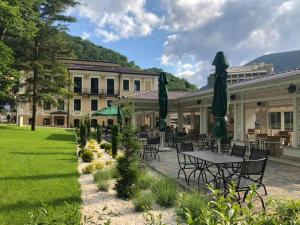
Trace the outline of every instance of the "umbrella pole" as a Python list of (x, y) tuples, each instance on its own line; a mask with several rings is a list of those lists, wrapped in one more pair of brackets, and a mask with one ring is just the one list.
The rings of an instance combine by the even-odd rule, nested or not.
[(165, 132), (160, 132), (160, 148), (165, 148)]
[(219, 155), (221, 152), (221, 139), (219, 139), (221, 138), (217, 139), (218, 153)]

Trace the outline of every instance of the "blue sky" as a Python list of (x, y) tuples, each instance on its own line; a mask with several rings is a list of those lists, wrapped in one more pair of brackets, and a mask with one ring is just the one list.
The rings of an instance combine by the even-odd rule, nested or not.
[(182, 77), (199, 86), (205, 85), (207, 76), (212, 69), (211, 62), (217, 51), (223, 50), (227, 56), (230, 66), (241, 65), (263, 54), (282, 51), (300, 49), (300, 32), (298, 26), (300, 19), (298, 15), (300, 4), (300, 0), (177, 0), (81, 0), (81, 5), (67, 12), (77, 18), (77, 23), (70, 25), (70, 34), (88, 39), (96, 44), (112, 49), (126, 56), (143, 68), (158, 67), (173, 73), (177, 76)]

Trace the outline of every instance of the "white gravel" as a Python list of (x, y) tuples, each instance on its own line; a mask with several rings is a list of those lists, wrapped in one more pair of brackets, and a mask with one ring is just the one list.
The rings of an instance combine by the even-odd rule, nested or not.
[[(93, 224), (104, 224), (107, 220), (111, 220), (111, 225), (141, 225), (145, 224), (145, 219), (144, 217), (145, 213), (139, 213), (135, 212), (133, 206), (132, 201), (127, 201), (117, 198), (116, 191), (110, 189), (109, 192), (100, 192), (97, 188), (96, 184), (94, 181), (92, 174), (82, 174), (82, 169), (90, 163), (84, 163), (80, 160), (78, 168), (80, 175), (79, 181), (81, 185), (82, 195), (81, 193), (82, 201), (82, 210), (83, 218), (90, 218), (84, 224), (88, 225)], [(176, 217), (174, 209), (166, 209), (155, 205), (154, 210), (149, 211), (155, 215), (162, 214), (162, 220), (163, 224), (172, 225), (176, 225)], [(97, 146), (99, 151), (103, 152), (102, 159), (95, 158), (96, 161), (101, 161), (103, 159), (108, 159), (112, 160), (112, 158)]]

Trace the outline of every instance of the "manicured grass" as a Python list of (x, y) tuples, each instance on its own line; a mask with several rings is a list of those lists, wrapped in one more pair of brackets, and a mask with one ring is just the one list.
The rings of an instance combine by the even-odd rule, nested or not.
[(75, 142), (75, 137), (73, 131), (69, 130), (53, 128), (40, 128), (39, 126), (35, 132), (30, 131), (29, 127), (23, 128), (14, 126), (0, 125), (0, 224), (24, 224), (28, 223), (30, 212), (36, 213), (41, 207), (42, 203), (47, 204), (55, 216), (59, 216), (60, 213), (65, 210), (66, 204), (63, 202), (68, 202), (78, 210), (81, 202), (80, 193), (80, 186), (78, 181), (77, 162)]

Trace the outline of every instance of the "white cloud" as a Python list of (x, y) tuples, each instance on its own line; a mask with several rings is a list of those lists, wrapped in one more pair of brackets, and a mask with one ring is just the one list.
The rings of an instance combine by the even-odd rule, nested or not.
[(189, 30), (199, 26), (203, 25), (217, 17), (222, 16), (222, 8), (228, 0), (162, 0), (162, 7), (166, 10), (166, 14), (164, 17), (164, 23), (162, 27), (168, 30), (175, 31), (185, 30)]
[(88, 19), (95, 27), (95, 34), (102, 38), (106, 42), (112, 41), (116, 41), (121, 39), (125, 39), (133, 37), (140, 37), (149, 35), (153, 31), (154, 27), (158, 25), (160, 21), (159, 17), (145, 9), (146, 1), (144, 0), (121, 0), (123, 1), (115, 0), (82, 0), (83, 4), (78, 7), (73, 13), (78, 12), (80, 17), (84, 17)]
[(81, 36), (82, 39), (85, 40), (90, 38), (91, 37), (91, 33), (84, 31)]

